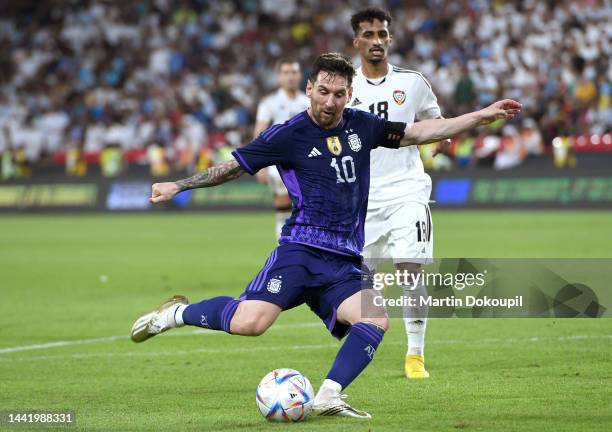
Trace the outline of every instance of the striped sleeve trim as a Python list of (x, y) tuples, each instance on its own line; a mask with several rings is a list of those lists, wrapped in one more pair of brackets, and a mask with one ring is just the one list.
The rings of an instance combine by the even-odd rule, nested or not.
[(237, 149), (232, 152), (232, 154), (236, 160), (246, 172), (250, 174), (250, 175), (254, 175), (256, 173), (252, 169), (240, 154), (238, 149)]
[(271, 139), (281, 131), (286, 129), (294, 125), (304, 118), (301, 112), (289, 120), (281, 124), (277, 124), (272, 126), (260, 134), (268, 141)]
[(423, 74), (417, 71), (406, 69), (401, 68), (394, 66), (393, 67), (393, 71), (399, 73), (411, 73), (420, 76), (429, 88), (432, 89), (431, 85), (423, 75)]

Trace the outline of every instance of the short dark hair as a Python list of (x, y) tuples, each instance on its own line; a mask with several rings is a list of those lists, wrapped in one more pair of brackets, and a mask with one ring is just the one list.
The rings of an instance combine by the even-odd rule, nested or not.
[(315, 82), (318, 76), (321, 71), (329, 72), (330, 74), (339, 75), (345, 77), (350, 88), (352, 80), (356, 72), (354, 66), (349, 58), (340, 53), (331, 53), (325, 53), (318, 56), (315, 60), (312, 66), (309, 80), (313, 83)]
[(392, 18), (390, 14), (385, 10), (381, 8), (375, 7), (368, 7), (368, 8), (361, 10), (354, 14), (351, 18), (351, 25), (355, 35), (357, 35), (360, 29), (359, 24), (365, 21), (372, 23), (376, 19), (382, 22), (387, 21), (387, 24), (390, 26), (392, 22)]
[(281, 66), (285, 64), (292, 64), (297, 63), (299, 67), (300, 65), (299, 61), (295, 58), (291, 57), (282, 57), (276, 61), (275, 66), (275, 70), (280, 70)]

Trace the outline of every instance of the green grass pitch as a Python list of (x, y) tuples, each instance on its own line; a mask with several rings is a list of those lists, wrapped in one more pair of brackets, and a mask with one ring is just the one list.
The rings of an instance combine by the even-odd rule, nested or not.
[[(177, 292), (195, 300), (221, 294), (239, 295), (273, 248), (273, 215), (264, 213), (228, 214), (196, 214), (0, 216), (0, 410), (73, 410), (77, 416), (76, 430), (113, 431), (206, 431), (285, 430), (290, 426), (268, 423), (260, 417), (253, 397), (260, 377), (276, 367), (291, 367), (304, 372), (318, 388), (340, 346), (305, 306), (284, 314), (270, 331), (260, 338), (244, 338), (186, 328), (177, 330), (137, 346), (126, 337), (134, 319)], [(402, 322), (395, 319), (371, 366), (347, 390), (349, 402), (372, 413), (374, 419), (364, 422), (338, 418), (312, 418), (290, 427), (296, 431), (573, 431), (610, 431), (612, 426), (612, 327), (608, 319), (590, 320), (517, 319), (509, 320), (453, 320), (431, 320), (428, 327), (426, 357), (431, 379), (410, 383), (403, 376), (405, 337)], [(611, 257), (612, 221), (609, 212), (434, 211), (436, 257)], [(5, 430), (29, 430), (1, 426)]]

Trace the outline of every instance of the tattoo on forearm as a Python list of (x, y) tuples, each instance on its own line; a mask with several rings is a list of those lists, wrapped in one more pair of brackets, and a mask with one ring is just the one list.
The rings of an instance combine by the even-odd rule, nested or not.
[(191, 177), (186, 179), (179, 180), (175, 182), (179, 187), (181, 191), (197, 188), (201, 188), (214, 186), (236, 179), (245, 173), (245, 172), (235, 159), (210, 168)]

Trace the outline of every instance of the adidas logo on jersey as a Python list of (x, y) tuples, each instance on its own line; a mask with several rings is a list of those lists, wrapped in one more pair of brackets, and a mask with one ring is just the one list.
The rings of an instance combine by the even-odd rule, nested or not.
[(309, 154), (308, 155), (309, 158), (319, 156), (322, 154), (316, 147), (313, 147), (313, 148)]
[(351, 105), (353, 107), (358, 105), (362, 103), (358, 98), (355, 98), (355, 99)]

